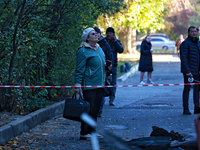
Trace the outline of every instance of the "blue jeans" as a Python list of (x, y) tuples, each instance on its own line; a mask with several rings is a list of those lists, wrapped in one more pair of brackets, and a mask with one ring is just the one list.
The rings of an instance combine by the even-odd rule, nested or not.
[[(117, 83), (116, 84), (117, 80), (117, 67), (113, 67), (112, 70), (112, 80), (111, 85), (116, 85)], [(115, 97), (116, 89), (116, 87), (112, 87), (111, 92), (112, 90), (112, 94), (113, 95), (109, 96), (110, 101), (114, 101)]]

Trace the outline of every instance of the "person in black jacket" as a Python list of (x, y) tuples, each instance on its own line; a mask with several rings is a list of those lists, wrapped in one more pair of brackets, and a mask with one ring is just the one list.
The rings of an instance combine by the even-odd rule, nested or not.
[(144, 83), (143, 79), (145, 72), (148, 72), (148, 76), (147, 83), (151, 84), (155, 84), (154, 83), (151, 79), (153, 69), (152, 60), (152, 54), (153, 50), (150, 48), (152, 48), (151, 41), (150, 43), (151, 39), (151, 38), (148, 34), (142, 42), (140, 52), (141, 53), (139, 63), (139, 69), (137, 70), (141, 71), (140, 76), (140, 83), (138, 84), (145, 84), (145, 81)]
[[(97, 42), (100, 46), (104, 52), (105, 56), (106, 62), (109, 61), (111, 62), (111, 65), (107, 68), (106, 72), (110, 72), (111, 74), (111, 71), (110, 71), (112, 67), (113, 57), (112, 49), (111, 49), (109, 44), (105, 38), (101, 35), (101, 31), (98, 27), (94, 27), (95, 32), (96, 31), (98, 38), (98, 42)], [(102, 115), (103, 106), (105, 101), (105, 97), (102, 97), (102, 99), (100, 109), (98, 115), (98, 117), (101, 117)], [(106, 80), (108, 78), (107, 76)]]
[[(200, 60), (199, 55), (200, 51), (198, 45), (197, 31), (196, 27), (192, 26), (191, 25), (188, 29), (188, 37), (184, 40), (180, 46), (180, 51), (181, 67), (181, 71), (183, 74), (184, 79), (184, 83), (189, 83), (188, 79), (189, 77), (193, 77), (195, 80), (199, 80), (199, 66)], [(191, 115), (191, 113), (189, 110), (188, 103), (189, 97), (190, 85), (184, 85), (183, 94), (183, 114), (186, 115)], [(194, 114), (198, 114), (200, 112), (199, 105), (199, 85), (194, 85), (193, 95), (194, 109)]]
[[(111, 72), (112, 70), (112, 80), (111, 85), (116, 85), (117, 79), (117, 68), (118, 62), (117, 53), (123, 53), (123, 47), (120, 40), (116, 38), (114, 29), (112, 27), (108, 27), (106, 30), (106, 39), (108, 42), (112, 50), (113, 54), (113, 60), (112, 65), (113, 63), (112, 67)], [(112, 94), (109, 98), (109, 104), (110, 106), (114, 106), (114, 102), (116, 90), (116, 87), (112, 87)]]
[(113, 55), (112, 50), (109, 44), (105, 38), (105, 36), (104, 38), (101, 34), (101, 31), (98, 27), (94, 27), (95, 32), (96, 31), (98, 38), (98, 42), (97, 42), (100, 46), (104, 52), (105, 54), (105, 58), (106, 60), (110, 60), (112, 63), (113, 59)]

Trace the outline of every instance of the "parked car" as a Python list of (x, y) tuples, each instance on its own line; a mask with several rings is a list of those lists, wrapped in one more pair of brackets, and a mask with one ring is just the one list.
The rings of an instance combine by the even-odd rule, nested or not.
[[(162, 33), (153, 33), (148, 35), (151, 37), (163, 37), (169, 39), (169, 38), (166, 34)], [(146, 35), (142, 37), (139, 39), (142, 41), (146, 36)]]
[[(174, 51), (175, 47), (175, 41), (172, 41), (166, 38), (162, 37), (151, 37), (152, 50), (153, 49), (163, 49), (171, 51)], [(143, 41), (137, 41), (135, 44), (137, 49), (140, 49), (141, 45), (141, 42)]]

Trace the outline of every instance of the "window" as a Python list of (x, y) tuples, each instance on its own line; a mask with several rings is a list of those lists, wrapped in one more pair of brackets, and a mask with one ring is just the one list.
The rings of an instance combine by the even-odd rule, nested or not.
[(159, 35), (156, 34), (154, 35), (149, 35), (152, 37), (163, 37), (167, 39), (168, 39), (170, 38), (166, 35), (161, 35), (157, 34)]
[(152, 41), (150, 42), (163, 42), (165, 41), (161, 39), (157, 39), (155, 38), (150, 40)]

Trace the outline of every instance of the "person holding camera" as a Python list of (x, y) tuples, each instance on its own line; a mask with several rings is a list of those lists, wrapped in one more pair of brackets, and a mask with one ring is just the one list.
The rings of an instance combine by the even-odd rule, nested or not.
[[(104, 91), (103, 87), (101, 87), (105, 85), (105, 55), (101, 47), (97, 44), (98, 38), (97, 34), (93, 28), (88, 28), (83, 31), (82, 38), (82, 42), (76, 53), (76, 63), (74, 85), (77, 86), (89, 86), (94, 85), (101, 86), (96, 88), (92, 87), (86, 87), (82, 88), (84, 100), (90, 103), (90, 108), (89, 113), (96, 121), (101, 103), (102, 98)], [(81, 130), (80, 135), (81, 133), (80, 139), (83, 140), (87, 140), (91, 139), (91, 133), (93, 130), (90, 126), (83, 122), (81, 122)], [(75, 88), (74, 92), (76, 93), (80, 93), (81, 88)], [(98, 138), (102, 138), (102, 136), (98, 134)]]
[[(118, 62), (117, 53), (123, 53), (123, 47), (120, 40), (116, 38), (114, 29), (112, 27), (108, 27), (106, 31), (106, 39), (110, 46), (112, 50), (113, 56), (112, 67), (111, 72), (112, 70), (112, 78), (111, 85), (116, 85), (117, 79), (117, 68)], [(110, 106), (114, 106), (114, 102), (116, 90), (116, 87), (112, 87), (111, 90), (112, 88), (111, 92), (112, 90), (112, 94), (113, 95), (109, 96), (109, 104)]]
[[(183, 74), (184, 79), (184, 83), (189, 83), (188, 78), (193, 77), (194, 79), (199, 81), (199, 66), (200, 60), (199, 56), (200, 50), (198, 46), (197, 30), (196, 27), (192, 26), (191, 25), (188, 29), (188, 37), (181, 43), (180, 48), (181, 69), (181, 71)], [(189, 110), (189, 105), (188, 103), (189, 99), (190, 85), (184, 85), (182, 100), (183, 100), (183, 114), (186, 115), (191, 115), (191, 113)], [(194, 114), (196, 114), (200, 113), (199, 102), (199, 85), (194, 85), (193, 94), (194, 110)]]
[[(98, 38), (98, 42), (97, 42), (100, 46), (104, 52), (106, 61), (106, 65), (105, 69), (106, 73), (106, 82), (109, 81), (107, 82), (111, 82), (112, 79), (110, 79), (112, 74), (111, 68), (112, 68), (113, 55), (112, 50), (110, 47), (110, 46), (106, 40), (105, 37), (104, 38), (101, 34), (101, 30), (97, 27), (94, 27), (95, 32), (96, 31)], [(99, 110), (98, 117), (101, 117), (102, 115), (103, 106), (105, 102), (105, 97), (102, 97), (101, 105)], [(106, 85), (110, 83), (105, 83)]]

